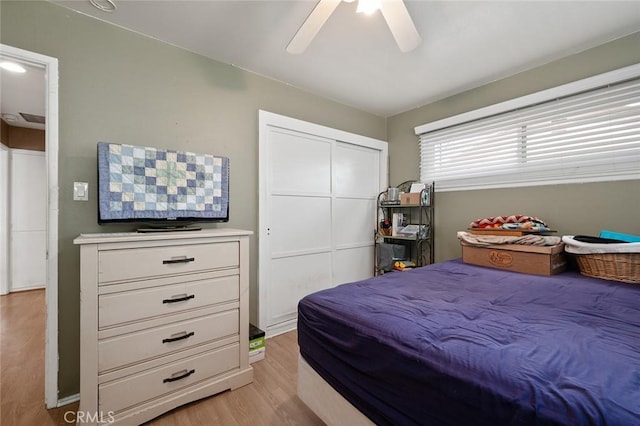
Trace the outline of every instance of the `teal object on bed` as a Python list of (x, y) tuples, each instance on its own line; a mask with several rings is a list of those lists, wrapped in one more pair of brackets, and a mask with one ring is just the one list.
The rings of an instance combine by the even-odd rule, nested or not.
[(640, 236), (633, 235), (615, 232), (613, 231), (604, 230), (600, 233), (600, 237), (605, 238), (615, 239), (627, 242), (640, 242)]

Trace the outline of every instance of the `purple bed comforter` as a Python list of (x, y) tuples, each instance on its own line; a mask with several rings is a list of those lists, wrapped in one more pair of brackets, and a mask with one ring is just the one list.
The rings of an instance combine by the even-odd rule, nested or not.
[(573, 271), (549, 277), (521, 274), (469, 265), (453, 260), (401, 273), (394, 273), (317, 292), (299, 302), (298, 337), (302, 356), (323, 378), (356, 407), (377, 424), (486, 425), (562, 424), (567, 425), (640, 425), (640, 286), (583, 277)]

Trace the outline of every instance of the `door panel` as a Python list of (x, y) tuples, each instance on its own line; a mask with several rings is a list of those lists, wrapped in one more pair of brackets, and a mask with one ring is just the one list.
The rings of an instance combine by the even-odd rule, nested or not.
[(373, 246), (367, 246), (354, 248), (337, 250), (335, 257), (334, 280), (334, 285), (336, 285), (361, 280), (372, 277), (374, 266), (374, 250)]
[(334, 221), (335, 237), (335, 244), (337, 248), (352, 247), (354, 246), (369, 245), (373, 246), (373, 239), (375, 228), (375, 210), (376, 204), (374, 199), (359, 199), (337, 198), (334, 203), (334, 211), (333, 216), (337, 219)]
[(321, 289), (332, 287), (331, 252), (322, 253), (274, 259), (271, 263), (270, 285), (268, 287), (267, 301), (269, 309), (270, 326), (289, 320), (294, 320), (297, 316), (297, 302), (306, 295)]
[(368, 198), (377, 196), (380, 191), (379, 182), (380, 152), (373, 149), (340, 142), (335, 145), (333, 166), (334, 194), (337, 196), (360, 197)]
[(23, 231), (19, 232), (13, 232), (11, 255), (11, 286), (10, 291), (16, 291), (40, 288), (45, 288), (46, 272), (46, 231)]
[(303, 134), (274, 130), (270, 139), (271, 145), (270, 185), (272, 193), (324, 194), (329, 195), (331, 191), (331, 141)]
[(273, 219), (271, 228), (271, 256), (276, 257), (305, 253), (310, 251), (331, 250), (331, 199), (327, 197), (323, 198), (317, 197), (289, 196), (273, 195), (271, 201), (271, 207), (270, 214)]

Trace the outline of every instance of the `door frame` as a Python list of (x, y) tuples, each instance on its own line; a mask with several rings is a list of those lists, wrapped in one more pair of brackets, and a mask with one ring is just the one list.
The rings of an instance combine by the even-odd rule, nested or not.
[(6, 45), (0, 43), (0, 53), (3, 57), (12, 58), (19, 61), (31, 63), (44, 68), (46, 81), (45, 153), (47, 172), (47, 207), (46, 246), (47, 258), (45, 291), (46, 307), (44, 398), (47, 409), (58, 407), (58, 372), (59, 368), (58, 355), (58, 244), (59, 189), (58, 184), (59, 119), (58, 93), (59, 89), (58, 80), (58, 59), (44, 55)]
[(358, 146), (380, 150), (380, 177), (379, 188), (386, 188), (388, 184), (388, 142), (328, 127), (273, 113), (259, 109), (259, 183), (258, 187), (259, 193), (258, 250), (258, 289), (257, 294), (258, 326), (267, 332), (267, 337), (272, 337), (289, 329), (274, 330), (271, 334), (267, 328), (267, 308), (260, 306), (267, 296), (267, 286), (260, 283), (267, 283), (269, 275), (265, 265), (269, 265), (270, 249), (268, 242), (268, 230), (270, 226), (268, 220), (269, 201), (268, 196), (268, 173), (270, 161), (270, 155), (268, 143), (269, 128), (279, 128), (307, 134)]

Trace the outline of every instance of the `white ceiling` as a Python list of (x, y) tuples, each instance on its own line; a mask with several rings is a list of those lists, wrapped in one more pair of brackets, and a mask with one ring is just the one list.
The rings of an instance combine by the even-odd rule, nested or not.
[(118, 9), (110, 14), (96, 9), (86, 0), (50, 0), (60, 5), (174, 45), (383, 117), (391, 116), (604, 43), (640, 30), (640, 1), (404, 1), (424, 42), (410, 53), (400, 53), (379, 11), (370, 16), (355, 13), (356, 3), (341, 3), (306, 51), (300, 55), (287, 54), (285, 47), (317, 3), (313, 0), (282, 1), (162, 0), (113, 0)]
[(26, 69), (26, 73), (14, 73), (0, 68), (0, 115), (4, 121), (10, 125), (18, 127), (24, 127), (44, 130), (45, 125), (26, 121), (19, 113), (25, 113), (34, 115), (45, 116), (46, 106), (46, 96), (45, 73), (44, 68), (35, 66), (25, 62), (18, 61), (0, 54), (0, 61), (9, 60), (20, 64)]
[(117, 7), (116, 12), (106, 13), (95, 8), (87, 1), (53, 0), (59, 4), (203, 55), (384, 117), (391, 116), (586, 49), (640, 30), (640, 1), (404, 1), (424, 42), (412, 52), (401, 54), (380, 12), (370, 16), (355, 13), (357, 2), (340, 4), (305, 52), (298, 56), (285, 52), (286, 46), (314, 7), (317, 1), (197, 1), (179, 0), (167, 1), (113, 0)]

